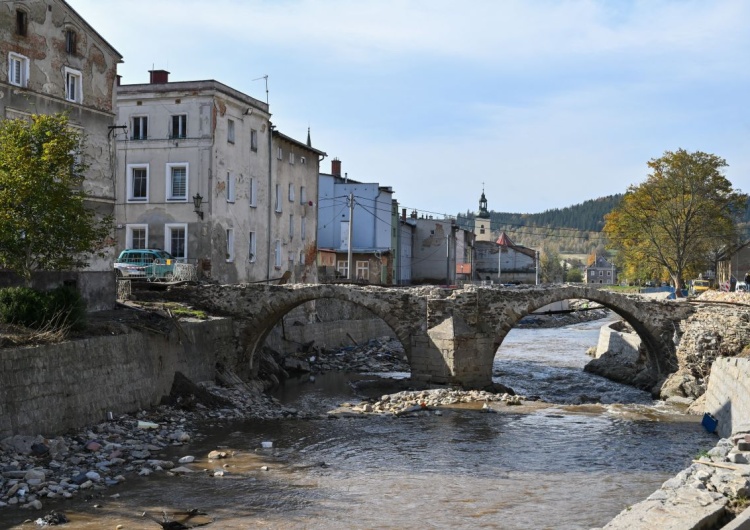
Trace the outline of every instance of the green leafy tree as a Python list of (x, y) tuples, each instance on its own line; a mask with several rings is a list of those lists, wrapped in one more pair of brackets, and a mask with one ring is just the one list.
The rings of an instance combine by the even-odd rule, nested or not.
[(747, 197), (734, 188), (721, 172), (727, 165), (726, 161), (716, 155), (680, 149), (674, 152), (666, 151), (663, 156), (647, 162), (651, 172), (644, 183), (637, 186), (630, 186), (622, 201), (606, 218), (604, 230), (608, 238), (610, 248), (617, 250), (627, 270), (640, 273), (664, 270), (677, 288), (684, 285), (685, 274), (703, 267), (711, 251), (720, 242), (730, 243), (738, 238), (737, 222), (745, 207)]
[(570, 267), (566, 272), (565, 281), (569, 283), (581, 283), (583, 280), (583, 273), (580, 268), (574, 267)]
[(100, 253), (112, 225), (111, 217), (101, 218), (85, 206), (86, 195), (82, 188), (85, 172), (87, 168), (83, 151), (83, 134), (70, 126), (66, 114), (52, 115), (33, 115), (29, 121), (20, 119), (0, 121), (0, 267), (16, 272), (29, 284), (34, 270), (70, 270), (85, 267), (93, 253)]
[(540, 279), (542, 283), (561, 283), (564, 277), (564, 273), (559, 254), (556, 249), (549, 247), (544, 247), (541, 253), (539, 261), (539, 269)]

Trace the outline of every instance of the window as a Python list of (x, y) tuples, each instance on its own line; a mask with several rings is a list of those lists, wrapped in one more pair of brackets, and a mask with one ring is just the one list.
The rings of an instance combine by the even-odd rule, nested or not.
[(187, 202), (188, 198), (187, 194), (188, 184), (188, 164), (175, 164), (169, 163), (166, 165), (167, 181), (167, 200), (174, 201), (182, 201)]
[(236, 177), (227, 172), (227, 191), (226, 195), (227, 199), (226, 199), (228, 203), (234, 203), (236, 199)]
[(186, 132), (186, 127), (187, 115), (183, 114), (178, 115), (173, 115), (171, 118), (171, 127), (170, 138), (177, 139), (183, 139), (187, 136)]
[(251, 128), (250, 135), (251, 150), (257, 152), (258, 148), (258, 134), (257, 130)]
[(293, 202), (295, 197), (295, 191), (294, 184), (291, 184), (290, 182), (288, 189), (288, 197), (290, 202)]
[(249, 245), (248, 262), (256, 262), (256, 232), (249, 232)]
[(295, 156), (293, 152), (290, 152), (289, 155), (289, 162), (290, 164), (294, 164), (295, 162)]
[(306, 187), (304, 186), (300, 186), (300, 204), (304, 204), (303, 205), (307, 203), (306, 191)]
[(9, 83), (17, 86), (24, 87), (28, 86), (29, 68), (29, 60), (27, 57), (11, 52), (9, 55), (9, 66), (8, 73), (9, 71), (8, 79)]
[(130, 164), (127, 166), (128, 170), (127, 192), (128, 202), (148, 202), (149, 196), (149, 164), (141, 165)]
[(253, 207), (257, 207), (257, 179), (253, 178), (250, 178), (249, 187), (249, 206)]
[(300, 157), (300, 164), (305, 165), (306, 163), (306, 157)]
[(611, 271), (607, 271), (607, 276), (611, 276)]
[(346, 260), (338, 260), (337, 263), (337, 267), (336, 269), (338, 273), (339, 273), (341, 277), (348, 278), (348, 261)]
[(590, 276), (593, 276), (591, 277), (595, 276), (595, 271), (593, 270), (590, 271)]
[(82, 103), (82, 76), (81, 72), (65, 67), (65, 98), (66, 100), (78, 103)]
[(226, 230), (226, 262), (234, 262), (234, 231), (231, 227)]
[(274, 248), (275, 259), (274, 264), (275, 268), (280, 269), (281, 267), (282, 260), (281, 251), (281, 241), (276, 239), (275, 244), (275, 250)]
[(277, 150), (277, 158), (278, 160), (282, 160), (283, 158), (283, 152), (281, 147), (278, 147)]
[(71, 55), (75, 55), (76, 53), (77, 35), (75, 31), (69, 29), (65, 31), (65, 48), (67, 53)]
[(26, 12), (22, 10), (16, 10), (16, 34), (22, 36), (26, 36), (28, 28), (28, 16)]
[(147, 139), (148, 135), (148, 116), (136, 116), (132, 118), (132, 131), (131, 140), (143, 140)]
[(235, 124), (233, 120), (229, 119), (228, 118), (227, 125), (227, 137), (228, 143), (230, 143), (234, 144), (235, 142)]
[(369, 261), (356, 261), (356, 278), (359, 280), (369, 280)]
[(294, 216), (293, 214), (289, 214), (289, 239), (292, 240), (294, 236)]
[(187, 224), (165, 224), (165, 250), (171, 254), (175, 258), (184, 262), (187, 260)]
[(275, 188), (275, 211), (277, 212), (281, 212), (282, 210), (281, 189), (280, 185), (276, 183)]
[(304, 240), (306, 239), (306, 218), (302, 216), (301, 220), (300, 231), (301, 235), (301, 239)]
[(146, 249), (148, 241), (148, 225), (141, 224), (126, 225), (126, 248), (133, 249)]
[(305, 255), (304, 250), (300, 250), (299, 253), (299, 263), (302, 265), (306, 264), (305, 263)]

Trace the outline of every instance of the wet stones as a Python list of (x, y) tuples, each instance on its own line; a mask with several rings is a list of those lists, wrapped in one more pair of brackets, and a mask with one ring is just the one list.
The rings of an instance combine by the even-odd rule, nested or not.
[(394, 394), (385, 395), (373, 403), (363, 402), (357, 405), (350, 405), (351, 410), (356, 413), (367, 414), (391, 414), (397, 416), (424, 411), (434, 410), (439, 407), (448, 407), (453, 405), (471, 403), (484, 403), (485, 409), (492, 409), (491, 403), (510, 405), (519, 405), (523, 403), (523, 397), (504, 393), (500, 394), (479, 390), (430, 389), (418, 391), (405, 391)]

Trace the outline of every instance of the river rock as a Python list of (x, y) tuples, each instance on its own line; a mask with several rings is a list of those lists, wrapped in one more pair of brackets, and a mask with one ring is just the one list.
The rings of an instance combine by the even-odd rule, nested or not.
[(189, 455), (187, 456), (182, 457), (177, 461), (181, 464), (191, 463), (195, 461), (195, 457)]

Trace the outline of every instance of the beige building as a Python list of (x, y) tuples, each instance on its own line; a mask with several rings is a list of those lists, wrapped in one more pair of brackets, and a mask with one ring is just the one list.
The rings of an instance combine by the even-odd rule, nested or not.
[(168, 82), (169, 71), (153, 70), (149, 83), (117, 86), (118, 124), (126, 126), (117, 136), (117, 159), (118, 175), (116, 217), (118, 250), (129, 248), (162, 248), (179, 260), (196, 266), (199, 274), (226, 283), (260, 281), (278, 278), (289, 270), (293, 281), (315, 281), (316, 275), (313, 260), (315, 247), (317, 179), (319, 160), (325, 153), (274, 130), (267, 104), (216, 81)]
[[(118, 64), (123, 57), (63, 0), (3, 0), (0, 7), (0, 119), (27, 118), (33, 114), (50, 114), (68, 112), (71, 124), (85, 131), (87, 160), (90, 165), (83, 187), (89, 195), (88, 206), (105, 215), (113, 214), (115, 198), (114, 142), (112, 138), (115, 114), (115, 87)], [(94, 259), (84, 275), (76, 273), (44, 274), (34, 280), (38, 287), (48, 287), (63, 281), (75, 283), (86, 298), (90, 309), (110, 307), (115, 302), (111, 254), (105, 259)]]

